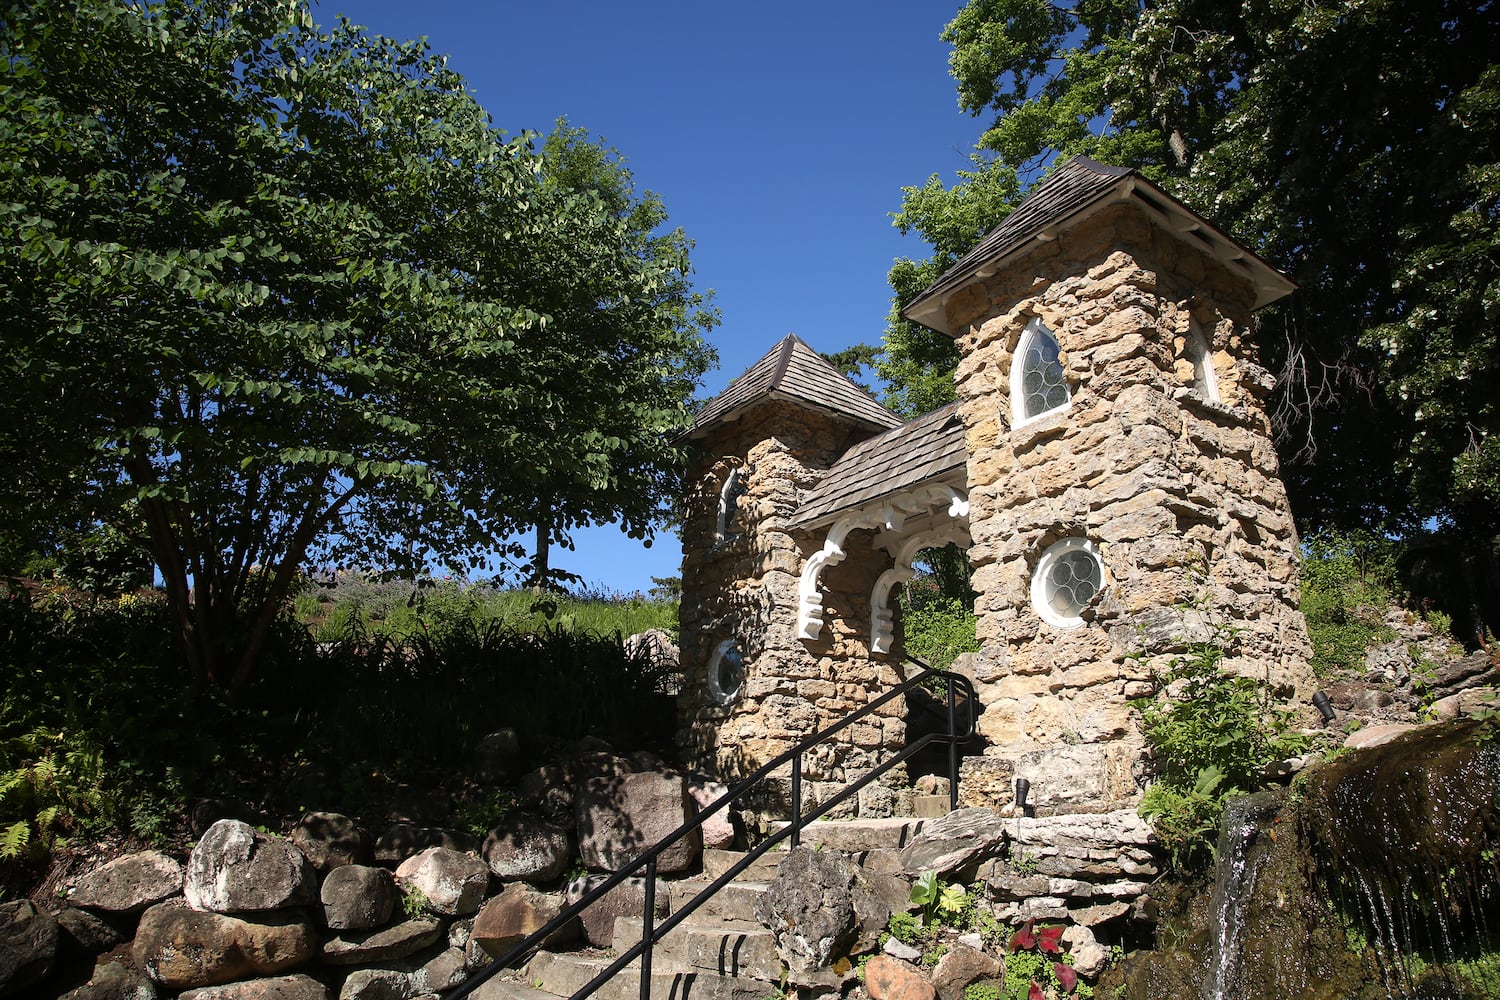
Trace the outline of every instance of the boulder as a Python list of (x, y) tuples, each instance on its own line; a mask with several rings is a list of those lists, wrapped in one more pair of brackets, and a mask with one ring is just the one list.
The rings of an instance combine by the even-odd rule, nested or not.
[(119, 960), (105, 959), (96, 964), (93, 974), (87, 983), (63, 995), (61, 1000), (156, 1000), (158, 993), (156, 986), (144, 972)]
[(91, 954), (100, 954), (108, 951), (131, 939), (134, 921), (122, 916), (113, 915), (105, 916), (75, 907), (69, 906), (60, 910), (54, 915), (63, 933), (73, 940), (82, 951)]
[(972, 873), (982, 861), (994, 856), (1005, 840), (1006, 830), (1003, 822), (992, 810), (980, 807), (958, 809), (939, 819), (927, 821), (912, 842), (902, 851), (901, 860), (907, 874), (916, 877), (929, 870), (946, 879), (956, 874)]
[[(645, 906), (645, 880), (641, 878), (628, 878), (595, 901), (581, 913), (579, 918), (583, 935), (588, 944), (598, 947), (612, 947), (616, 917), (642, 917)], [(606, 881), (609, 876), (599, 875), (584, 875), (570, 881), (566, 890), (566, 902), (570, 907)], [(655, 908), (658, 919), (669, 914), (669, 895), (659, 883), (655, 897)]]
[(328, 1000), (331, 992), (321, 982), (303, 974), (249, 980), (185, 991), (178, 1000)]
[(1065, 951), (1071, 953), (1073, 967), (1079, 974), (1091, 979), (1095, 978), (1101, 974), (1109, 963), (1109, 953), (1097, 940), (1092, 930), (1088, 926), (1070, 925), (1064, 931), (1062, 939)]
[(368, 865), (374, 860), (369, 837), (350, 817), (330, 812), (310, 812), (303, 815), (291, 833), (290, 839), (306, 856), (320, 874), (344, 865)]
[(546, 765), (529, 772), (520, 778), (517, 788), (518, 800), (555, 823), (571, 825), (574, 817), (573, 808), (574, 797), (566, 768), (558, 765)]
[(415, 995), (409, 975), (399, 970), (380, 968), (356, 969), (345, 979), (339, 994), (339, 1000), (411, 1000)]
[[(470, 932), (470, 947), (478, 947), (494, 958), (502, 956), (523, 939), (540, 929), (560, 914), (565, 906), (561, 896), (539, 892), (524, 883), (512, 883), (500, 894), (487, 901), (476, 917)], [(564, 943), (576, 936), (576, 923), (558, 929), (543, 942), (549, 946)]]
[(966, 986), (978, 981), (998, 977), (1003, 969), (1000, 962), (994, 957), (966, 944), (959, 943), (951, 946), (940, 958), (932, 971), (932, 985), (941, 1000), (962, 1000)]
[(183, 889), (188, 903), (195, 909), (224, 913), (262, 912), (315, 903), (317, 899), (316, 874), (307, 857), (292, 843), (282, 838), (261, 834), (245, 823), (235, 820), (220, 820), (209, 828), (190, 854)]
[(936, 994), (933, 986), (919, 971), (910, 965), (882, 953), (871, 959), (865, 967), (865, 989), (872, 1000), (934, 1000)]
[(324, 879), (320, 892), (325, 926), (333, 930), (363, 930), (383, 925), (390, 920), (395, 905), (396, 893), (394, 881), (390, 873), (383, 869), (362, 865), (346, 864), (334, 868)]
[(211, 985), (254, 976), (267, 976), (311, 961), (317, 952), (317, 937), (310, 923), (299, 913), (269, 913), (260, 915), (253, 921), (215, 912), (198, 910), (170, 902), (150, 907), (142, 917), (131, 949), (136, 963), (156, 982), (174, 990)]
[[(580, 856), (589, 870), (616, 871), (630, 863), (688, 819), (694, 808), (683, 777), (670, 772), (651, 771), (592, 777), (584, 782), (575, 799)], [(702, 853), (701, 833), (695, 830), (657, 857), (658, 874), (682, 872), (694, 865)]]
[(425, 898), (427, 907), (431, 912), (446, 916), (466, 916), (475, 912), (484, 898), (490, 875), (488, 867), (473, 855), (444, 848), (430, 848), (404, 861), (396, 870), (396, 876), (406, 890), (419, 891)]
[(75, 882), (69, 893), (69, 902), (76, 906), (113, 913), (140, 913), (151, 906), (183, 893), (184, 868), (175, 860), (156, 850), (119, 857), (86, 874)]
[(321, 958), (324, 963), (332, 965), (363, 965), (406, 958), (440, 941), (444, 932), (444, 925), (437, 917), (425, 916), (370, 931), (340, 933), (322, 943)]
[(473, 852), (479, 847), (475, 838), (459, 831), (435, 827), (421, 827), (406, 823), (397, 823), (387, 828), (376, 841), (374, 848), (374, 861), (380, 864), (398, 864), (427, 849), (438, 847), (460, 852)]
[(755, 917), (771, 931), (779, 954), (796, 984), (810, 983), (810, 975), (831, 967), (835, 961), (853, 952), (871, 949), (891, 916), (889, 907), (864, 885), (857, 868), (838, 854), (817, 852), (802, 846), (791, 851), (781, 863), (777, 875), (756, 904)]
[(572, 844), (568, 831), (550, 822), (538, 813), (525, 810), (515, 810), (487, 833), (483, 846), (483, 855), (491, 870), (502, 882), (525, 881), (535, 885), (556, 881), (567, 869), (572, 857)]
[[(733, 849), (736, 834), (731, 815), (731, 806), (726, 805), (706, 820), (700, 828), (704, 849)], [(701, 813), (729, 791), (727, 786), (701, 773), (694, 773), (687, 776), (687, 786), (695, 811)]]
[(379, 967), (354, 970), (345, 980), (339, 995), (341, 1000), (386, 1000), (435, 996), (458, 985), (467, 978), (462, 949), (446, 948), (423, 960), (413, 959)]
[(506, 727), (483, 736), (476, 745), (473, 760), (474, 779), (483, 784), (502, 784), (512, 779), (517, 773), (521, 755), (520, 739), (515, 729)]
[(56, 961), (60, 935), (58, 922), (50, 913), (35, 906), (30, 900), (23, 899), (0, 905), (0, 997), (12, 995), (50, 975)]

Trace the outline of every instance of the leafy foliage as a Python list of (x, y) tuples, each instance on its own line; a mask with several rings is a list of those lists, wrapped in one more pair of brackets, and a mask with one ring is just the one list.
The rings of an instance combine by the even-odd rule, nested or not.
[(0, 289), (7, 311), (0, 352), (8, 390), (0, 404), (0, 452), (17, 472), (0, 491), (0, 508), (23, 525), (107, 523), (131, 532), (121, 513), (136, 503), (188, 661), (202, 680), (239, 687), (249, 681), (301, 565), (376, 565), (413, 574), (431, 561), (477, 566), (526, 527), (545, 526), (547, 543), (566, 544), (572, 527), (617, 519), (630, 534), (649, 538), (675, 488), (682, 453), (672, 434), (690, 421), (687, 402), (712, 356), (699, 335), (716, 317), (689, 285), (688, 239), (664, 228), (660, 201), (638, 193), (618, 157), (565, 124), (542, 146), (496, 132), (459, 77), (422, 45), (371, 37), (346, 22), (322, 31), (303, 2), (84, 1), (10, 7), (0, 22)]
[(905, 649), (907, 653), (920, 659), (936, 669), (946, 669), (956, 657), (966, 652), (979, 651), (976, 635), (976, 620), (971, 603), (966, 606), (961, 599), (946, 595), (931, 577), (920, 576), (904, 586), (900, 600)]
[[(898, 261), (890, 273), (899, 308), (1013, 209), (1026, 187), (1051, 166), (1076, 153), (1137, 168), (1232, 233), (1302, 286), (1291, 302), (1264, 315), (1259, 332), (1265, 362), (1280, 372), (1273, 408), (1285, 475), (1302, 524), (1408, 532), (1433, 518), (1466, 532), (1494, 534), (1500, 523), (1500, 405), (1492, 390), (1500, 364), (1500, 131), (1499, 6), (1465, 0), (1278, 3), (972, 0), (944, 30), (961, 106), (983, 120), (971, 168), (949, 187), (938, 177), (905, 189), (897, 226), (920, 234), (933, 249), (928, 261)], [(927, 410), (951, 395), (952, 344), (893, 315), (877, 367), (902, 412)]]
[(1291, 727), (1291, 713), (1270, 707), (1271, 692), (1250, 678), (1229, 673), (1221, 664), (1233, 636), (1221, 625), (1210, 640), (1194, 644), (1161, 676), (1158, 695), (1132, 703), (1141, 713), (1142, 730), (1154, 756), (1158, 780), (1144, 795), (1138, 811), (1152, 824), (1177, 866), (1187, 868), (1211, 858), (1223, 802), (1230, 796), (1262, 788), (1268, 765), (1304, 750), (1307, 739)]
[(1303, 541), (1305, 557), (1302, 564), (1301, 610), (1305, 616), (1314, 653), (1311, 663), (1319, 677), (1326, 677), (1337, 670), (1361, 667), (1369, 647), (1394, 640), (1395, 634), (1384, 622), (1384, 616), (1393, 601), (1396, 578), (1396, 543), (1366, 532), (1343, 533), (1330, 531), (1316, 534)]
[(1058, 997), (1072, 995), (1085, 998), (1094, 996), (1092, 988), (1081, 983), (1071, 964), (1071, 957), (1064, 952), (1061, 941), (1065, 928), (1061, 925), (1036, 927), (1034, 921), (1028, 920), (1010, 939), (1004, 970), (1005, 979), (1000, 995), (1005, 1000), (1053, 1000)]

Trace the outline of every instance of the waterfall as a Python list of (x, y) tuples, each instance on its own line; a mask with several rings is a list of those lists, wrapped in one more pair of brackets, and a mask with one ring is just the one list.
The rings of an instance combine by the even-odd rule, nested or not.
[(1203, 1000), (1242, 1000), (1247, 997), (1241, 967), (1247, 915), (1259, 871), (1268, 856), (1268, 852), (1255, 850), (1263, 826), (1275, 817), (1278, 807), (1278, 798), (1268, 792), (1231, 799), (1224, 810), (1218, 847), (1214, 886), (1210, 904), (1211, 934), (1208, 964), (1203, 983)]

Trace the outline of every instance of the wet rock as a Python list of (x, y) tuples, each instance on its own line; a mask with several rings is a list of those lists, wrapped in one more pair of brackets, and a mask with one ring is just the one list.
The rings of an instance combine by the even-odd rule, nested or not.
[(1346, 739), (1343, 745), (1356, 749), (1377, 747), (1390, 742), (1398, 737), (1414, 730), (1416, 726), (1408, 724), (1386, 724), (1388, 725), (1367, 726), (1353, 732)]
[(234, 820), (220, 820), (209, 828), (190, 855), (183, 888), (184, 895), (192, 908), (220, 913), (261, 912), (314, 903), (316, 899), (316, 874), (306, 856), (289, 841), (259, 833), (247, 824)]
[(394, 909), (396, 893), (393, 877), (386, 870), (368, 866), (350, 864), (337, 866), (325, 878), (320, 890), (325, 926), (333, 930), (363, 930), (383, 925), (389, 921)]
[(24, 899), (0, 905), (0, 997), (12, 995), (49, 975), (55, 964), (60, 935), (58, 923), (50, 914)]
[(341, 814), (329, 812), (311, 812), (302, 816), (289, 838), (308, 858), (319, 873), (326, 873), (341, 865), (367, 865), (374, 861), (369, 837), (352, 819)]
[(176, 860), (155, 850), (120, 857), (84, 875), (73, 885), (68, 898), (73, 905), (113, 913), (139, 913), (151, 906), (180, 894), (183, 889), (184, 869)]
[(136, 963), (156, 982), (173, 989), (212, 985), (253, 976), (266, 976), (304, 964), (316, 956), (317, 944), (313, 928), (300, 913), (272, 913), (259, 916), (255, 921), (210, 911), (195, 910), (179, 904), (163, 903), (150, 908), (143, 916), (131, 949)]
[(483, 855), (491, 871), (503, 882), (525, 881), (534, 885), (556, 881), (567, 869), (572, 856), (572, 842), (567, 830), (555, 825), (536, 812), (518, 810), (512, 812), (487, 833), (483, 845)]
[(489, 883), (489, 868), (473, 855), (442, 848), (431, 848), (406, 860), (396, 869), (396, 877), (405, 889), (419, 891), (425, 898), (425, 905), (430, 912), (446, 916), (466, 916), (475, 913), (483, 899)]

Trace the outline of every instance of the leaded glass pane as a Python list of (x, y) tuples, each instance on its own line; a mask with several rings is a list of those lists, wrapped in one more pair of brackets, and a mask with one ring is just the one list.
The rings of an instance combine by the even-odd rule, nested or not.
[(1022, 360), (1022, 419), (1030, 418), (1064, 406), (1070, 399), (1064, 380), (1063, 368), (1059, 360), (1060, 350), (1056, 340), (1041, 326), (1032, 330), (1026, 339)]
[(1047, 576), (1045, 598), (1050, 608), (1061, 617), (1076, 618), (1102, 587), (1102, 576), (1097, 562), (1089, 552), (1080, 550), (1066, 553), (1054, 561)]

